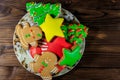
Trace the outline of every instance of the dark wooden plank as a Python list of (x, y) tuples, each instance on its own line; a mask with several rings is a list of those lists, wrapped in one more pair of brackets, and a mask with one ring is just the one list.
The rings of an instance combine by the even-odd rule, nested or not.
[(10, 75), (13, 71), (13, 67), (4, 67), (0, 66), (0, 80), (6, 80)]
[(119, 80), (120, 76), (118, 75), (120, 74), (119, 69), (107, 69), (99, 68), (101, 69), (91, 68), (84, 68), (86, 69), (78, 68), (80, 69), (75, 69), (66, 75), (63, 76), (52, 80), (114, 80), (118, 79)]
[(96, 45), (86, 45), (87, 47), (86, 46), (86, 51), (91, 52), (100, 52), (105, 53), (103, 52), (107, 53), (110, 52), (108, 53), (112, 52), (113, 53), (118, 52), (119, 54), (120, 50), (120, 45), (100, 45), (94, 44)]
[(20, 66), (20, 64), (17, 59), (15, 55), (16, 54), (7, 53), (9, 54), (2, 54), (0, 57), (0, 66)]
[[(78, 80), (82, 79), (83, 80), (119, 80), (120, 69), (116, 69), (112, 68), (114, 69), (104, 68), (105, 69), (101, 68), (76, 68), (74, 69), (70, 72), (63, 76), (57, 77), (58, 78), (53, 78), (53, 80), (74, 80), (72, 79)], [(40, 77), (36, 76), (31, 73), (30, 73), (23, 68), (21, 67), (0, 67), (0, 72), (1, 70), (0, 75), (2, 76), (0, 76), (2, 80), (7, 80), (5, 79), (10, 80), (35, 80), (33, 79), (38, 80), (42, 80)]]
[(93, 68), (94, 67), (95, 68), (99, 67), (99, 68), (103, 67), (101, 68), (120, 68), (119, 62), (120, 64), (119, 60), (120, 62), (120, 54), (118, 53), (111, 53), (113, 52), (109, 53), (104, 53), (100, 52), (102, 53), (87, 52), (85, 53), (84, 54), (84, 55), (80, 62), (79, 63), (77, 67), (84, 67), (82, 68), (86, 67)]
[(97, 30), (92, 30), (90, 29), (88, 33), (90, 33), (88, 35), (86, 44), (95, 44), (93, 43), (101, 45), (100, 44), (102, 45), (105, 44), (115, 44), (113, 45), (117, 44), (120, 44), (120, 40), (119, 36), (120, 32), (119, 34), (120, 31), (107, 31), (103, 30), (105, 31)]

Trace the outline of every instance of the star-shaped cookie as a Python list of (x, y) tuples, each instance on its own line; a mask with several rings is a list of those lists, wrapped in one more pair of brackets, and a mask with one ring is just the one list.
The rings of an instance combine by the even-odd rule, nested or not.
[(47, 13), (45, 20), (45, 22), (39, 26), (41, 27), (41, 28), (45, 34), (46, 39), (49, 43), (53, 37), (56, 36), (64, 37), (64, 35), (60, 27), (61, 27), (62, 24), (64, 20), (63, 18), (53, 18), (48, 14)]
[(65, 48), (71, 48), (72, 45), (70, 43), (66, 42), (65, 38), (61, 37), (56, 37), (58, 38), (55, 38), (52, 42), (48, 43), (48, 51), (52, 51), (53, 52), (58, 56), (61, 58), (63, 55), (62, 49)]

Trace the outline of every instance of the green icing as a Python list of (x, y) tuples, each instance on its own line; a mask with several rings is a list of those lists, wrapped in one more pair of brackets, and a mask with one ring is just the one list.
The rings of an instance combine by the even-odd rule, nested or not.
[(43, 61), (42, 64), (45, 68), (46, 67), (49, 65)]
[[(64, 34), (67, 41), (71, 43), (76, 42), (76, 44), (78, 44), (82, 43), (83, 39), (83, 38), (87, 37), (87, 34), (88, 28), (81, 24), (80, 25), (74, 24), (70, 24), (72, 25), (64, 25), (60, 28), (62, 29)], [(72, 38), (70, 37), (73, 36)], [(85, 28), (86, 28), (86, 29), (85, 30)]]
[(68, 29), (66, 25), (63, 25), (61, 28), (63, 32), (66, 39), (68, 40), (68, 35), (67, 37), (68, 31)]
[(67, 49), (64, 49), (63, 52), (64, 55), (63, 56), (64, 58), (58, 63), (62, 66), (63, 65), (66, 65), (72, 67), (74, 65), (81, 59), (82, 55), (80, 52), (80, 46), (77, 46), (71, 51)]
[(37, 36), (39, 37), (43, 36), (42, 35), (38, 33)]
[(49, 14), (53, 16), (51, 17), (56, 17), (60, 14), (61, 10), (61, 5), (59, 4), (53, 4), (47, 3), (49, 4), (38, 3), (30, 2), (26, 4), (26, 8), (27, 10), (30, 14), (31, 17), (32, 15), (34, 22), (35, 22), (39, 25), (41, 25), (44, 21), (47, 14)]
[(30, 34), (26, 34), (25, 37), (28, 38), (30, 37)]

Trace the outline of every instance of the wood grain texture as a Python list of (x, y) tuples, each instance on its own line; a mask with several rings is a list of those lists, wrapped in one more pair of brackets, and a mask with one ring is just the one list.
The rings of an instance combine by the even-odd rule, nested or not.
[[(74, 14), (80, 21), (80, 22), (89, 27), (89, 34), (86, 40), (86, 47), (84, 55), (82, 59), (75, 69), (63, 76), (52, 79), (55, 80), (120, 80), (120, 0), (35, 0), (33, 1), (39, 2), (41, 1), (45, 3), (49, 2), (53, 3), (58, 2), (62, 3), (62, 7), (68, 10)], [(30, 73), (23, 68), (19, 63), (15, 55), (13, 50), (12, 39), (14, 31), (15, 26), (19, 20), (26, 12), (25, 7), (25, 3), (34, 0), (0, 0), (0, 80), (42, 80), (41, 78)]]

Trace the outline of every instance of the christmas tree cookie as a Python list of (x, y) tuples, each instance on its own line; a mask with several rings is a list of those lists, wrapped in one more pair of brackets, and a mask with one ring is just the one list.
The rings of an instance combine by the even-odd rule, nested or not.
[(26, 4), (26, 8), (27, 10), (33, 18), (34, 22), (38, 24), (39, 25), (41, 25), (44, 21), (47, 14), (49, 14), (53, 16), (54, 18), (59, 16), (59, 15), (61, 12), (61, 5), (59, 4), (54, 4), (46, 3), (48, 4), (38, 3), (30, 2)]
[(86, 38), (88, 33), (86, 32), (88, 32), (88, 28), (82, 24), (70, 24), (68, 25), (64, 25), (60, 28), (63, 30), (65, 37), (67, 40), (68, 41), (71, 43), (78, 44), (82, 43), (83, 39)]

